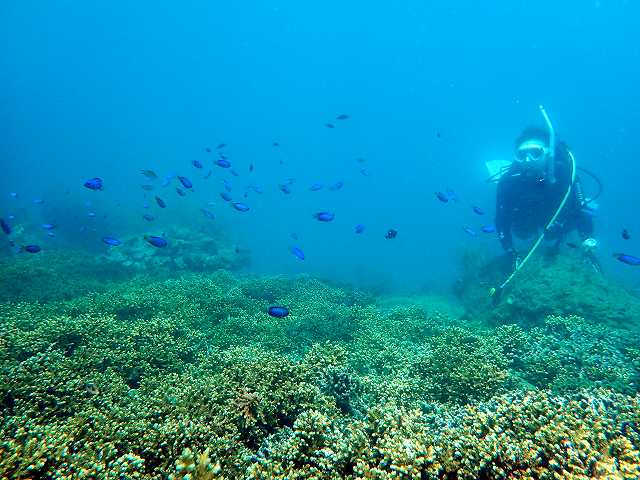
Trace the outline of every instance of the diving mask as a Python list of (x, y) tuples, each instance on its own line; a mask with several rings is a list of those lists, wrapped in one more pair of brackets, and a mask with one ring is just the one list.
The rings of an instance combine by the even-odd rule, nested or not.
[(535, 140), (529, 140), (521, 144), (515, 152), (516, 161), (526, 164), (535, 164), (544, 160), (549, 150), (546, 147), (543, 142)]

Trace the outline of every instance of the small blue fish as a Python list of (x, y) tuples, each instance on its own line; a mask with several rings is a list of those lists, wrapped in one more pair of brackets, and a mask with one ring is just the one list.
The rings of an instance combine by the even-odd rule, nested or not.
[(237, 177), (238, 175), (239, 177), (239, 173), (236, 170), (232, 169), (231, 168), (230, 172), (232, 175)]
[(270, 306), (267, 310), (268, 315), (278, 318), (283, 318), (289, 315), (290, 312), (288, 308), (284, 306)]
[(184, 188), (189, 189), (191, 189), (193, 186), (191, 181), (187, 178), (183, 176), (177, 176), (178, 179), (184, 187)]
[(145, 201), (143, 204), (143, 208), (146, 209), (148, 209), (150, 207), (148, 202)]
[(103, 188), (103, 180), (99, 177), (95, 177), (86, 181), (85, 180), (84, 186), (89, 189), (95, 191), (104, 189)]
[(2, 230), (6, 235), (10, 235), (12, 231), (11, 227), (10, 226), (4, 219), (0, 218), (0, 227)]
[(281, 184), (280, 183), (279, 188), (284, 194), (289, 194), (291, 193), (291, 189), (289, 185), (290, 184)]
[(484, 233), (494, 233), (496, 230), (495, 226), (491, 225), (486, 225), (481, 227), (481, 231)]
[(444, 203), (448, 203), (450, 199), (449, 198), (445, 193), (438, 191), (439, 192), (435, 192), (436, 198), (440, 201)]
[(170, 183), (174, 176), (175, 175), (172, 174), (165, 176), (161, 184), (162, 187), (167, 187)]
[(343, 187), (344, 183), (343, 181), (339, 181), (329, 187), (331, 191), (337, 191), (341, 189)]
[(470, 227), (466, 226), (462, 228), (467, 234), (473, 237), (477, 236), (477, 232)]
[(323, 187), (324, 186), (320, 183), (315, 183), (311, 185), (310, 190), (313, 191), (318, 191), (322, 189)]
[(178, 187), (176, 187), (176, 191), (178, 195), (184, 197), (186, 194), (186, 192), (180, 188)]
[(398, 231), (394, 229), (389, 229), (385, 235), (385, 238), (388, 239), (393, 239), (397, 237)]
[(640, 266), (640, 258), (631, 255), (620, 253), (614, 253), (613, 256), (620, 261), (626, 264), (633, 266)]
[(91, 218), (92, 218), (96, 217), (96, 213), (94, 212), (89, 212), (87, 215)]
[(32, 200), (32, 203), (36, 205), (42, 205), (44, 202), (44, 200), (40, 198), (36, 198)]
[(240, 202), (233, 202), (232, 205), (234, 209), (241, 212), (245, 212), (249, 210), (249, 206), (247, 204)]
[(362, 224), (359, 224), (355, 226), (355, 233), (357, 234), (361, 234), (364, 232), (365, 228), (366, 227)]
[(230, 182), (226, 179), (223, 179), (224, 188), (229, 192), (232, 191), (232, 186)]
[(166, 208), (166, 203), (160, 197), (156, 196), (155, 195), (155, 199), (157, 204), (160, 208)]
[(17, 198), (18, 195), (17, 192), (10, 192), (9, 195), (12, 198)]
[(212, 174), (212, 170), (209, 170), (205, 176), (204, 175), (203, 179), (208, 179)]
[(366, 167), (362, 167), (359, 171), (364, 176), (368, 176), (370, 175), (368, 169)]
[(45, 223), (41, 225), (41, 228), (45, 230), (52, 230), (56, 228), (56, 226), (55, 224)]
[(325, 222), (329, 222), (334, 220), (335, 216), (335, 214), (331, 212), (327, 212), (323, 211), (324, 212), (318, 212), (314, 214), (313, 213), (313, 218), (317, 219), (318, 221)]
[(118, 239), (114, 237), (108, 236), (102, 237), (102, 241), (106, 244), (110, 246), (118, 246), (122, 244), (122, 242)]
[(155, 218), (152, 214), (146, 213), (143, 216), (143, 218), (147, 221), (153, 221)]
[(231, 195), (227, 192), (221, 192), (220, 195), (223, 200), (227, 201), (231, 201), (232, 199)]
[(485, 212), (479, 207), (477, 206), (473, 206), (472, 208), (473, 212), (477, 214), (478, 215), (484, 215)]
[(168, 244), (167, 240), (162, 237), (156, 236), (145, 235), (144, 238), (148, 243), (157, 248), (163, 248), (167, 246)]
[(249, 189), (258, 194), (263, 194), (264, 192), (264, 191), (260, 186), (253, 184), (251, 184), (247, 186), (247, 189)]
[(37, 245), (26, 245), (21, 248), (21, 250), (30, 253), (37, 253), (41, 251), (41, 247)]
[(47, 234), (47, 236), (51, 237), (55, 237), (55, 233), (52, 231), (48, 231)]
[(203, 168), (203, 164), (198, 160), (194, 160), (193, 159), (192, 164), (195, 168), (201, 169)]
[(204, 216), (210, 219), (215, 219), (215, 217), (214, 213), (204, 208), (202, 208), (200, 209)]
[(223, 158), (218, 158), (214, 163), (218, 166), (222, 168), (229, 168), (231, 167), (231, 163), (227, 160)]
[(301, 260), (303, 260), (305, 259), (305, 255), (303, 251), (298, 247), (297, 246), (293, 246), (291, 247), (290, 248), (290, 252), (296, 257)]

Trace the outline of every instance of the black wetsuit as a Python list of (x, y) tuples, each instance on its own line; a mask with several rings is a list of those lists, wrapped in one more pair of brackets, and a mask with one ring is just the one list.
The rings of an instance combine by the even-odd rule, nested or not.
[[(496, 228), (503, 248), (508, 251), (513, 251), (512, 233), (521, 238), (529, 238), (540, 233), (555, 213), (565, 195), (571, 179), (571, 163), (566, 146), (558, 145), (556, 149), (555, 164), (556, 183), (549, 182), (542, 173), (523, 170), (518, 162), (514, 162), (507, 172), (500, 178), (497, 188), (496, 217)], [(574, 229), (578, 230), (583, 240), (590, 237), (593, 231), (592, 217), (584, 210), (584, 200), (577, 176), (572, 191), (563, 209), (548, 233), (546, 238), (555, 238), (558, 246), (567, 233)]]

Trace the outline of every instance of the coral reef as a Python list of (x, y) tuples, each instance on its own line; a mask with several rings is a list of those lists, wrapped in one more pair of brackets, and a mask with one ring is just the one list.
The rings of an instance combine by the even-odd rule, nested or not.
[[(69, 276), (69, 295), (61, 295), (54, 284), (48, 297), (45, 282), (37, 287), (47, 302), (29, 298), (0, 304), (0, 478), (245, 479), (317, 479), (412, 478), (439, 479), (640, 479), (640, 330), (617, 311), (609, 312), (601, 322), (602, 305), (589, 309), (596, 300), (576, 295), (582, 317), (551, 306), (547, 315), (518, 298), (504, 308), (522, 312), (520, 323), (507, 322), (503, 310), (490, 322), (466, 317), (440, 297), (421, 297), (383, 300), (306, 276), (243, 277), (222, 269), (206, 275), (191, 272), (175, 278), (146, 275), (110, 282), (88, 294), (81, 284), (82, 273)], [(287, 304), (292, 314), (279, 320), (266, 314), (270, 304)], [(614, 286), (604, 290), (603, 304), (619, 301)]]

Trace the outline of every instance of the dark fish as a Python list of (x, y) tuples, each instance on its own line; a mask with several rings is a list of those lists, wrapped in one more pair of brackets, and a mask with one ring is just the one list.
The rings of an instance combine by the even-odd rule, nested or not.
[(148, 243), (157, 248), (163, 248), (167, 246), (168, 244), (167, 240), (162, 237), (156, 236), (145, 235), (144, 238)]
[(102, 241), (106, 244), (110, 246), (118, 246), (122, 244), (122, 242), (118, 239), (114, 237), (106, 236), (102, 238)]
[(220, 195), (221, 196), (223, 200), (227, 201), (231, 201), (232, 199), (231, 195), (227, 192), (221, 192)]
[(359, 171), (364, 176), (369, 176), (369, 172), (367, 168), (365, 167), (361, 167)]
[(473, 237), (477, 236), (477, 232), (470, 227), (466, 226), (462, 228), (467, 234)]
[(239, 174), (236, 170), (232, 169), (231, 168), (230, 173), (234, 176), (239, 176)]
[(21, 248), (22, 251), (25, 251), (29, 253), (37, 253), (41, 251), (41, 247), (37, 245), (26, 245)]
[(281, 191), (285, 194), (289, 194), (291, 193), (291, 189), (289, 185), (290, 184), (281, 184), (278, 186), (280, 190)]
[(184, 188), (189, 189), (191, 189), (193, 186), (191, 181), (187, 178), (183, 176), (177, 176), (178, 179), (184, 187)]
[(496, 230), (495, 226), (491, 225), (485, 225), (481, 227), (481, 231), (484, 233), (494, 233)]
[(472, 208), (474, 212), (475, 213), (479, 215), (484, 215), (485, 212), (479, 207), (477, 206), (473, 206)]
[(360, 234), (364, 232), (365, 228), (366, 227), (362, 224), (359, 224), (355, 226), (355, 232), (356, 234)]
[(249, 210), (249, 206), (247, 204), (240, 202), (233, 202), (232, 205), (234, 209), (241, 212), (245, 212)]
[(218, 166), (224, 168), (229, 168), (231, 167), (231, 163), (227, 160), (223, 158), (218, 158), (214, 163)]
[(103, 189), (103, 180), (99, 177), (95, 177), (85, 181), (84, 186), (89, 189), (94, 191)]
[(291, 253), (296, 257), (301, 260), (303, 260), (305, 259), (305, 255), (303, 251), (298, 247), (296, 246), (292, 246), (290, 249)]
[(569, 248), (576, 249), (578, 248), (578, 245), (576, 243), (568, 242), (566, 244)]
[(436, 136), (437, 138), (441, 138), (441, 132), (437, 131), (439, 132), (436, 132)]
[(366, 159), (362, 157), (359, 157), (355, 160), (359, 163), (363, 163), (366, 162)]
[(41, 228), (45, 230), (52, 230), (56, 228), (56, 225), (54, 224), (46, 223), (41, 225)]
[(139, 171), (141, 172), (140, 173), (146, 177), (151, 179), (155, 179), (158, 178), (156, 173), (152, 170), (144, 169)]
[(212, 172), (212, 170), (209, 170), (207, 174), (203, 177), (203, 179), (207, 179), (211, 176)]
[(621, 235), (623, 239), (628, 240), (631, 238), (631, 237), (627, 229), (623, 229)]
[(198, 160), (192, 160), (192, 165), (196, 168), (201, 169), (203, 168), (203, 164)]
[(397, 230), (393, 229), (389, 229), (385, 236), (386, 239), (391, 239), (396, 238), (397, 234), (398, 234)]
[(176, 187), (176, 190), (177, 194), (183, 197), (186, 195), (186, 192), (180, 188), (178, 187)]
[(155, 195), (155, 199), (157, 204), (160, 208), (166, 208), (166, 203), (160, 197), (156, 196)]
[(444, 203), (448, 203), (449, 202), (449, 198), (445, 193), (438, 191), (439, 192), (435, 192), (436, 198), (440, 201)]
[(253, 163), (250, 163), (249, 167), (249, 171), (252, 172), (254, 170), (254, 166)]
[(298, 237), (297, 233), (293, 232), (291, 234), (290, 232), (290, 237), (295, 240), (298, 240), (299, 237)]
[(155, 186), (154, 185), (144, 184), (145, 185), (141, 185), (141, 188), (146, 191), (150, 191), (154, 190)]
[(270, 306), (267, 310), (268, 315), (278, 318), (283, 318), (289, 315), (289, 313), (290, 313), (288, 308), (284, 306)]
[(206, 217), (213, 220), (215, 217), (214, 213), (204, 208), (201, 208), (200, 210), (203, 214)]
[(318, 221), (325, 222), (329, 222), (334, 220), (335, 216), (335, 214), (331, 212), (321, 211), (323, 212), (318, 212), (314, 214), (313, 213), (313, 218), (317, 219)]
[(335, 125), (331, 123), (326, 123), (325, 125), (326, 127), (331, 129), (335, 128)]
[(211, 148), (207, 147), (206, 146), (205, 150), (207, 153), (211, 153), (212, 152)]
[(273, 142), (272, 145), (274, 147), (278, 147), (281, 145), (277, 142)]
[(147, 221), (153, 221), (155, 218), (152, 214), (146, 213), (143, 216), (143, 218)]
[(339, 190), (343, 187), (344, 183), (343, 181), (339, 181), (337, 182), (329, 187), (329, 188), (331, 191), (335, 191)]
[(10, 226), (4, 219), (0, 218), (0, 227), (2, 230), (6, 235), (10, 235), (12, 231), (11, 227)]
[(350, 116), (346, 114), (341, 114), (336, 117), (337, 120), (345, 120), (350, 118)]
[(322, 189), (323, 187), (323, 185), (319, 183), (315, 183), (311, 185), (310, 190), (313, 191), (318, 191)]
[(226, 144), (225, 143), (222, 143), (218, 144), (216, 148), (219, 150), (222, 149), (226, 147)]
[(613, 256), (623, 263), (634, 266), (639, 266), (640, 264), (640, 258), (631, 255), (620, 253), (614, 253)]

